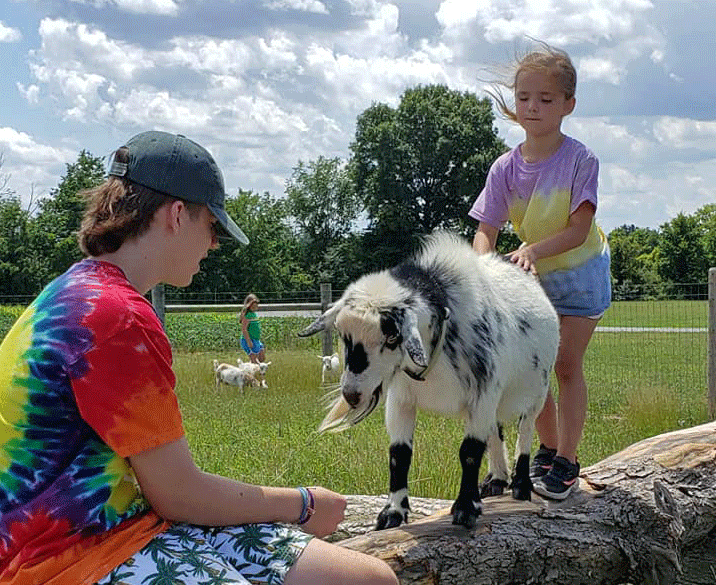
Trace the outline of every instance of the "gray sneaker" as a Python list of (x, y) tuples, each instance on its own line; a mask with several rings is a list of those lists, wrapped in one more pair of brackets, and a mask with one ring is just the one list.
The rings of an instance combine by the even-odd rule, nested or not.
[(580, 467), (579, 462), (573, 463), (569, 462), (566, 458), (560, 457), (555, 457), (550, 471), (543, 477), (538, 479), (533, 482), (533, 490), (538, 494), (544, 497), (556, 500), (563, 500), (574, 490), (578, 488)]
[(556, 449), (551, 449), (544, 446), (544, 444), (541, 444), (533, 459), (529, 474), (531, 479), (534, 480), (545, 476), (550, 470), (557, 451)]

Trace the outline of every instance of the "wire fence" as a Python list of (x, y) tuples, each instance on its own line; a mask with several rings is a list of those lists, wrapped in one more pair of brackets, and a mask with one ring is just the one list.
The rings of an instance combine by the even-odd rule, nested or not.
[[(639, 402), (639, 397), (653, 398), (654, 403), (665, 400), (665, 394), (682, 396), (680, 408), (686, 421), (694, 415), (690, 407), (700, 408), (713, 399), (716, 391), (708, 389), (714, 382), (708, 370), (714, 358), (708, 347), (714, 343), (714, 336), (709, 334), (709, 296), (716, 297), (714, 292), (709, 293), (708, 282), (664, 285), (623, 287), (615, 292), (615, 300), (600, 322), (585, 358), (585, 372), (590, 390), (598, 400), (600, 387), (621, 388), (621, 393), (607, 392), (604, 399)], [(268, 316), (316, 314), (330, 302), (340, 297), (342, 290), (332, 290), (325, 284), (322, 291), (256, 292), (261, 300), (261, 311)], [(236, 312), (248, 291), (195, 293), (167, 289), (164, 300), (166, 312)], [(32, 299), (20, 296), (0, 297), (0, 305), (27, 305)], [(13, 314), (0, 314), (0, 337), (4, 336), (17, 315)], [(716, 282), (716, 269), (709, 273)], [(292, 330), (285, 335), (296, 335)]]

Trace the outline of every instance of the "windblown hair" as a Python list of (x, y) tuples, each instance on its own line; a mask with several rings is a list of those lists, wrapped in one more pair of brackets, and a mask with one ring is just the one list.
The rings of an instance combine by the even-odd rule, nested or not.
[[(134, 183), (126, 179), (110, 175), (105, 182), (94, 188), (86, 190), (82, 193), (86, 201), (86, 209), (77, 235), (79, 246), (85, 255), (94, 256), (115, 252), (129, 239), (139, 237), (147, 231), (157, 210), (166, 204), (177, 200), (177, 198)], [(115, 152), (114, 161), (128, 163), (128, 148), (122, 147)], [(191, 217), (197, 218), (201, 205), (185, 201)]]
[(492, 89), (486, 92), (495, 100), (498, 109), (505, 118), (517, 122), (513, 99), (508, 100), (503, 93), (503, 88), (510, 91), (514, 97), (514, 92), (518, 75), (523, 72), (545, 72), (554, 76), (567, 99), (573, 98), (576, 94), (577, 72), (569, 56), (565, 51), (551, 46), (543, 42), (539, 42), (541, 48), (528, 53), (521, 57), (517, 56), (513, 74), (510, 79), (492, 83)]

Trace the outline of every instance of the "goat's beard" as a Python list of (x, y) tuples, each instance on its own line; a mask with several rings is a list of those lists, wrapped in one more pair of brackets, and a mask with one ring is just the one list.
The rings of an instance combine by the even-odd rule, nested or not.
[[(360, 410), (351, 406), (341, 394), (332, 399), (328, 407), (330, 410), (319, 426), (318, 431), (323, 432), (327, 431), (334, 432), (341, 432), (359, 423), (374, 411), (379, 403), (382, 393), (382, 383), (372, 393), (368, 403), (364, 408)], [(338, 388), (328, 395), (330, 396), (340, 392), (340, 388)]]

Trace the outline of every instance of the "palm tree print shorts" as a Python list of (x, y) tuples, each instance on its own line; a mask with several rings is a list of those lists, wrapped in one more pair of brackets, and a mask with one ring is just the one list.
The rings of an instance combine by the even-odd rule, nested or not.
[(215, 528), (209, 528), (177, 523), (165, 532), (158, 535), (141, 550), (101, 580), (96, 585), (197, 585), (258, 584), (281, 585), (288, 571), (313, 537), (291, 526), (280, 524), (253, 524)]

